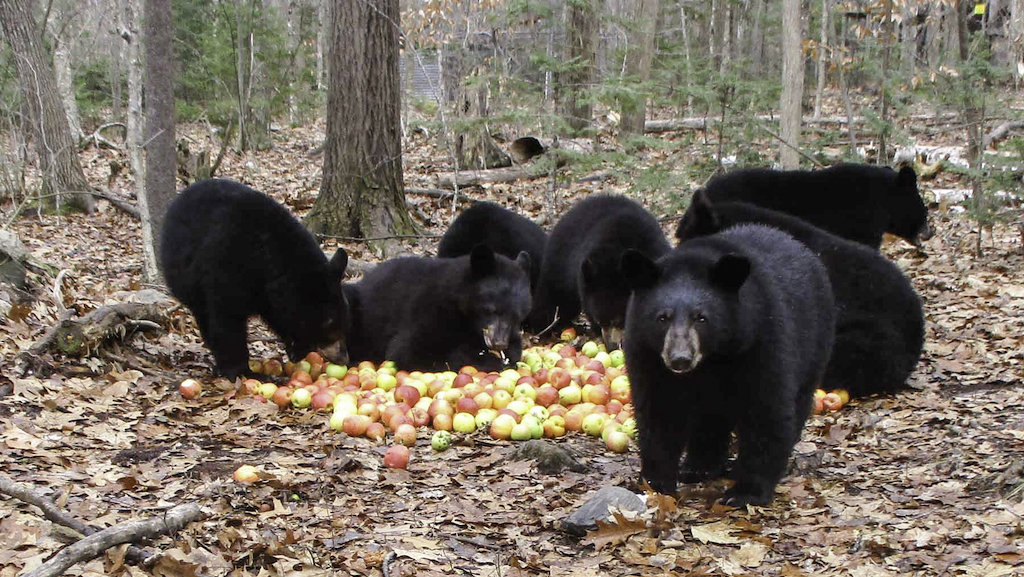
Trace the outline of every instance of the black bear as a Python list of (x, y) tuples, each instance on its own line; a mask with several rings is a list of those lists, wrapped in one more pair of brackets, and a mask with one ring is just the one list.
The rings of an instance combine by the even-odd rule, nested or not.
[[(522, 353), (521, 323), (530, 310), (531, 300), (529, 282), (530, 256), (523, 251), (513, 260), (495, 253), (487, 244), (478, 244), (469, 255), (454, 258), (402, 257), (389, 260), (372, 269), (357, 283), (345, 286), (353, 316), (353, 327), (349, 341), (349, 353), (354, 358), (378, 361), (387, 359), (404, 368), (422, 370), (456, 370), (468, 364), (485, 371), (500, 370), (519, 361)], [(505, 355), (507, 363), (490, 351), (497, 350)]]
[(726, 202), (712, 205), (704, 194), (698, 192), (677, 228), (676, 236), (680, 241), (711, 234), (741, 223), (760, 223), (778, 228), (788, 233), (816, 253), (827, 270), (837, 305), (836, 339), (823, 383), (828, 388), (846, 389), (853, 397), (901, 390), (919, 361), (924, 341), (924, 318), (921, 301), (912, 285), (896, 265), (876, 251), (857, 243), (838, 237), (793, 216), (745, 203)]
[(579, 201), (561, 218), (548, 239), (533, 307), (527, 325), (532, 332), (539, 333), (548, 327), (559, 328), (573, 321), (582, 310), (609, 347), (617, 347), (621, 343), (626, 307), (630, 292), (627, 281), (619, 273), (619, 261), (626, 250), (633, 249), (655, 258), (672, 249), (657, 220), (637, 202), (623, 196), (595, 195)]
[(438, 247), (438, 257), (447, 258), (469, 255), (477, 244), (485, 243), (497, 253), (513, 259), (517, 258), (519, 253), (524, 251), (529, 254), (531, 263), (530, 276), (532, 290), (536, 289), (548, 234), (539, 226), (530, 220), (497, 204), (489, 202), (477, 202), (461, 212), (442, 237)]
[(842, 164), (825, 169), (810, 171), (780, 171), (760, 168), (735, 170), (712, 178), (706, 186), (707, 195), (713, 203), (731, 201), (748, 202), (796, 216), (837, 235), (878, 249), (885, 232), (900, 236), (915, 245), (931, 236), (927, 210), (918, 192), (916, 173), (908, 166), (897, 171), (887, 167), (858, 164)]
[(821, 381), (832, 346), (835, 326), (835, 305), (826, 272), (815, 254), (784, 232), (761, 225), (740, 225), (711, 236), (689, 240), (656, 261), (634, 250), (623, 254), (622, 271), (633, 287), (627, 315), (624, 347), (640, 436), (641, 474), (657, 492), (674, 493), (679, 476), (680, 458), (685, 449), (684, 482), (697, 482), (723, 473), (734, 429), (738, 440), (738, 455), (731, 474), (736, 483), (724, 494), (723, 503), (735, 506), (770, 503), (813, 404), (813, 391)]
[(181, 192), (168, 207), (164, 220), (160, 246), (160, 265), (170, 292), (193, 312), (204, 341), (214, 356), (218, 373), (233, 379), (248, 372), (247, 318), (258, 314), (282, 340), (291, 359), (296, 360), (318, 347), (330, 361), (347, 363), (345, 339), (349, 323), (348, 309), (341, 283), (347, 264), (347, 253), (340, 247), (329, 262), (313, 236), (283, 207), (269, 197), (242, 184), (224, 179), (199, 180)]

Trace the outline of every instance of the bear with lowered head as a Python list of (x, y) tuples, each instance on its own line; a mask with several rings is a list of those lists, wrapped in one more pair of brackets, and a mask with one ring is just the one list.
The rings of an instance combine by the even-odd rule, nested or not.
[(401, 257), (386, 261), (369, 271), (360, 282), (344, 286), (353, 316), (352, 337), (348, 340), (352, 358), (375, 361), (392, 360), (401, 368), (432, 371), (453, 370), (469, 365), (483, 371), (501, 370), (519, 361), (522, 354), (522, 335), (519, 327), (531, 308), (529, 277), (530, 261), (529, 253), (521, 252), (514, 260), (498, 254), (486, 244), (477, 244), (468, 255), (453, 258)]
[(548, 239), (533, 309), (527, 323), (528, 329), (537, 334), (548, 327), (561, 328), (572, 322), (582, 310), (595, 330), (599, 330), (608, 348), (616, 348), (621, 344), (626, 307), (630, 292), (627, 281), (619, 274), (619, 261), (626, 250), (633, 249), (655, 258), (671, 248), (656, 218), (636, 202), (624, 196), (610, 195), (592, 195), (578, 202), (561, 218)]
[(832, 349), (835, 325), (835, 305), (827, 274), (816, 256), (786, 233), (761, 225), (740, 225), (714, 235), (690, 240), (656, 260), (634, 250), (622, 256), (622, 272), (633, 288), (627, 313), (624, 346), (640, 436), (641, 475), (657, 492), (674, 493), (680, 476), (680, 459), (685, 450), (682, 480), (692, 483), (720, 476), (725, 470), (733, 432), (737, 438), (738, 453), (730, 475), (736, 481), (721, 500), (729, 506), (770, 503), (812, 407), (813, 391), (820, 383)]
[(738, 169), (712, 178), (704, 188), (711, 202), (746, 202), (796, 216), (836, 235), (876, 249), (880, 247), (884, 232), (899, 236), (916, 245), (931, 236), (927, 210), (918, 191), (916, 174), (912, 168), (904, 167), (897, 171), (890, 168), (864, 164), (841, 164), (826, 169), (784, 171), (760, 168)]
[(181, 192), (168, 207), (162, 229), (159, 260), (163, 275), (172, 294), (192, 311), (204, 341), (214, 356), (218, 373), (232, 379), (248, 373), (247, 318), (259, 315), (282, 340), (290, 359), (299, 360), (313, 349), (319, 349), (329, 361), (347, 364), (346, 335), (349, 325), (348, 306), (341, 286), (347, 263), (347, 253), (340, 247), (329, 262), (313, 236), (285, 208), (266, 195), (237, 182), (224, 179), (208, 179), (193, 184)]

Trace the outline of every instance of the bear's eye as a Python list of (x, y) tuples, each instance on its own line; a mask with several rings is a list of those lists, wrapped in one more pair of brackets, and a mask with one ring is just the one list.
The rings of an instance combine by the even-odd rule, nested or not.
[(667, 311), (662, 311), (657, 316), (657, 321), (661, 323), (665, 323), (670, 321), (672, 317), (671, 312)]
[(695, 318), (695, 322), (700, 323), (706, 323), (707, 321), (707, 317), (702, 313), (696, 313)]

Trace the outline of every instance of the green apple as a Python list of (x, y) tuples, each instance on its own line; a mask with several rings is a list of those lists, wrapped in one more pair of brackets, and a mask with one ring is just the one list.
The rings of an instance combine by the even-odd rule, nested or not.
[(397, 378), (393, 375), (379, 371), (376, 376), (376, 385), (385, 391), (389, 391), (393, 389), (397, 386)]
[(583, 418), (582, 424), (582, 430), (587, 434), (593, 436), (599, 436), (603, 428), (606, 421), (606, 415), (599, 413), (592, 413)]
[(529, 424), (520, 422), (513, 426), (511, 430), (511, 439), (518, 441), (525, 441), (533, 438), (532, 428)]
[(476, 430), (476, 425), (475, 416), (469, 413), (461, 412), (455, 414), (453, 418), (453, 428), (456, 432), (465, 433), (469, 433)]
[(625, 363), (625, 355), (623, 349), (617, 349), (608, 354), (610, 358), (612, 368), (613, 367), (622, 367)]
[(294, 390), (292, 394), (291, 401), (294, 407), (299, 408), (304, 408), (309, 406), (311, 402), (312, 396), (309, 390), (303, 387), (301, 387)]
[(432, 434), (431, 443), (432, 448), (436, 451), (445, 451), (452, 445), (452, 437), (451, 432), (440, 430)]
[(594, 341), (588, 341), (584, 343), (580, 349), (580, 352), (584, 355), (588, 357), (593, 358), (598, 354), (599, 350), (598, 344)]
[(564, 406), (568, 407), (580, 403), (582, 399), (582, 390), (576, 383), (572, 383), (560, 389), (559, 390), (559, 403)]
[(329, 377), (340, 379), (344, 378), (348, 371), (348, 368), (344, 365), (340, 365), (332, 363), (328, 363), (325, 368), (324, 373)]

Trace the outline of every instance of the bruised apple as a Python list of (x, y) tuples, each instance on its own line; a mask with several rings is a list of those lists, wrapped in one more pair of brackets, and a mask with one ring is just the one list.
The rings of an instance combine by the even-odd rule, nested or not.
[(179, 386), (179, 391), (181, 395), (187, 399), (192, 399), (201, 395), (202, 390), (202, 386), (200, 382), (194, 379), (189, 378), (182, 381)]

